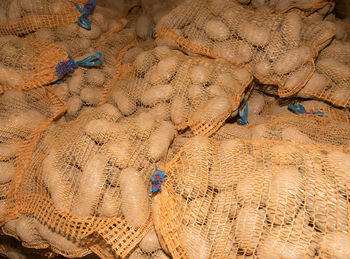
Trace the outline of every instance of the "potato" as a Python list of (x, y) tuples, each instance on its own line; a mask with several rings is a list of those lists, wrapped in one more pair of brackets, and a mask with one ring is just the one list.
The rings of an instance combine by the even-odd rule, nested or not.
[(14, 174), (16, 170), (16, 169), (13, 163), (7, 162), (0, 162), (0, 185), (3, 184), (7, 183), (11, 181)]
[(330, 57), (331, 58), (323, 58), (317, 61), (317, 64), (316, 64), (318, 71), (327, 76), (328, 76), (334, 81), (338, 83), (350, 80), (350, 66), (346, 65), (347, 64), (342, 63), (335, 59)]
[(281, 28), (281, 33), (284, 41), (287, 46), (294, 48), (299, 47), (300, 43), (301, 32), (302, 26), (302, 21), (300, 15), (296, 13), (292, 12), (286, 14), (282, 23)]
[(167, 46), (158, 46), (154, 48), (153, 51), (154, 56), (158, 59), (161, 60), (164, 58), (168, 57), (171, 52), (171, 49)]
[(121, 206), (121, 202), (120, 197), (118, 197), (119, 192), (114, 188), (109, 188), (108, 190), (104, 191), (103, 196), (102, 204), (100, 208), (99, 209), (99, 213), (104, 217), (110, 217), (121, 216), (119, 212)]
[(178, 188), (180, 193), (186, 198), (195, 198), (202, 197), (205, 193), (208, 187), (208, 181), (209, 169), (212, 163), (213, 157), (213, 147), (211, 142), (209, 138), (202, 136), (196, 136), (191, 138), (182, 149), (183, 152), (181, 158), (184, 168), (183, 173), (180, 177), (178, 182), (179, 182)]
[(128, 167), (128, 166), (131, 161), (130, 162), (131, 153), (133, 149), (132, 146), (132, 142), (124, 136), (121, 136), (121, 135), (114, 138), (105, 144), (104, 147), (107, 153), (107, 156), (111, 159), (114, 164), (120, 168), (124, 168)]
[(251, 132), (251, 139), (254, 140), (259, 140), (268, 139), (268, 137), (270, 133), (269, 129), (263, 124), (261, 124), (254, 127)]
[(236, 40), (232, 39), (225, 41), (216, 43), (213, 49), (213, 51), (219, 55), (219, 56), (228, 60), (236, 64), (243, 64), (248, 62), (252, 59), (254, 52), (253, 53), (253, 48), (246, 42), (242, 40)]
[(216, 96), (218, 97), (214, 97), (204, 104), (197, 110), (192, 114), (191, 119), (191, 120), (197, 122), (208, 121), (216, 121), (227, 115), (231, 112), (232, 107), (230, 102), (227, 97), (220, 96)]
[(15, 20), (20, 18), (21, 16), (21, 8), (18, 0), (14, 0), (10, 2), (9, 5), (7, 14), (9, 19), (11, 20)]
[(304, 144), (308, 143), (312, 143), (312, 141), (307, 135), (302, 133), (296, 128), (292, 127), (289, 127), (282, 130), (282, 139), (286, 141), (294, 142), (299, 143), (304, 143)]
[(113, 104), (115, 104), (122, 113), (122, 114), (127, 116), (130, 115), (136, 111), (137, 107), (136, 108), (136, 103), (131, 97), (126, 94), (124, 90), (119, 88), (116, 88), (112, 90), (111, 97)]
[(263, 230), (264, 223), (265, 217), (265, 210), (261, 209), (257, 209), (256, 207), (243, 207), (239, 212), (236, 221), (236, 226), (235, 237), (239, 248), (243, 250), (247, 254), (251, 254), (254, 252), (261, 241), (261, 237)]
[(158, 118), (160, 120), (170, 120), (170, 104), (162, 102), (163, 103), (160, 103), (151, 108), (149, 111), (153, 116), (154, 118)]
[(308, 47), (303, 46), (298, 48), (292, 49), (281, 55), (279, 59), (274, 63), (273, 68), (275, 73), (281, 75), (287, 74), (288, 73), (294, 70), (312, 59), (312, 52), (310, 48)]
[(199, 65), (195, 65), (191, 67), (189, 72), (189, 76), (193, 84), (204, 84), (208, 81), (211, 71), (210, 71), (211, 69), (207, 66)]
[(180, 244), (184, 249), (186, 253), (187, 257), (187, 258), (192, 259), (196, 258), (197, 259), (203, 259), (210, 258), (210, 247), (211, 245), (209, 241), (198, 233), (194, 232), (195, 231), (193, 228), (192, 230), (190, 226), (182, 226), (182, 232), (180, 236), (179, 234), (179, 240)]
[(350, 61), (350, 46), (349, 44), (345, 44), (340, 41), (333, 41), (329, 46), (320, 53), (320, 59), (325, 57), (330, 58), (336, 58), (337, 60), (338, 61), (344, 63), (349, 63)]
[(266, 60), (261, 60), (260, 62), (256, 63), (254, 67), (253, 66), (253, 70), (255, 74), (255, 76), (263, 80), (267, 78), (271, 75), (271, 71), (272, 67), (270, 62)]
[(312, 72), (312, 67), (310, 66), (305, 66), (307, 67), (302, 67), (289, 75), (286, 81), (283, 86), (283, 89), (287, 91), (288, 92), (294, 92), (299, 90), (307, 81), (309, 76)]
[(305, 98), (309, 98), (313, 96), (314, 95), (321, 94), (327, 87), (331, 85), (331, 83), (324, 75), (317, 72), (314, 72), (314, 73), (311, 78), (306, 84), (304, 88), (303, 88), (298, 92), (298, 96)]
[(121, 171), (119, 178), (121, 194), (121, 209), (124, 216), (126, 220), (132, 227), (137, 228), (141, 227), (145, 224), (148, 219), (150, 211), (149, 199), (149, 195), (146, 186), (142, 177), (134, 168), (126, 168)]
[(104, 13), (94, 11), (93, 15), (91, 16), (92, 24), (95, 25), (99, 26), (102, 31), (102, 32), (106, 32), (108, 30), (108, 26), (109, 24), (103, 14)]
[(98, 105), (102, 98), (102, 90), (98, 87), (85, 87), (81, 90), (80, 97), (82, 101), (88, 104), (94, 105)]
[(34, 110), (25, 110), (27, 111), (22, 111), (17, 113), (13, 113), (9, 114), (8, 119), (8, 125), (11, 126), (19, 128), (24, 128), (33, 129), (37, 127), (38, 125), (47, 120), (47, 118), (42, 114), (38, 111)]
[(139, 244), (140, 249), (144, 252), (147, 253), (151, 253), (159, 249), (161, 249), (161, 247), (159, 243), (157, 235), (153, 226), (150, 231), (145, 235)]
[(144, 51), (141, 47), (134, 47), (130, 49), (125, 53), (125, 55), (123, 57), (123, 63), (131, 64), (135, 61), (136, 57)]
[(134, 65), (137, 73), (141, 74), (139, 75), (144, 75), (151, 67), (156, 61), (154, 56), (153, 56), (151, 52), (147, 51), (140, 53), (136, 58)]
[(209, 92), (209, 96), (211, 97), (220, 96), (224, 96), (224, 97), (228, 95), (224, 90), (223, 88), (218, 85), (211, 85), (207, 88)]
[(333, 22), (335, 23), (337, 31), (336, 30), (335, 38), (339, 40), (345, 39), (344, 38), (346, 35), (346, 30), (344, 25), (338, 21)]
[(70, 116), (76, 116), (83, 105), (83, 103), (81, 99), (77, 96), (73, 96), (69, 98), (67, 102), (67, 114)]
[(48, 242), (48, 243), (53, 245), (59, 249), (68, 253), (73, 253), (82, 248), (77, 242), (75, 242), (71, 241), (60, 235), (54, 232), (47, 226), (42, 224), (37, 221), (36, 222), (36, 228), (38, 231), (40, 236)]
[(218, 74), (216, 79), (215, 80), (215, 84), (224, 87), (222, 88), (228, 92), (240, 93), (243, 87), (243, 85), (240, 81), (236, 79), (235, 75), (232, 73), (221, 73), (219, 74)]
[(334, 103), (343, 106), (345, 105), (346, 100), (348, 100), (350, 93), (349, 89), (336, 89), (332, 94), (331, 100), (333, 104)]
[(265, 105), (265, 100), (263, 95), (258, 93), (259, 92), (253, 92), (249, 98), (248, 100), (249, 108), (249, 114), (260, 114), (262, 111)]
[(94, 140), (100, 143), (104, 143), (106, 141), (115, 133), (118, 128), (116, 124), (111, 122), (106, 119), (96, 119), (89, 121), (85, 126), (84, 130), (86, 134)]
[(160, 102), (169, 100), (172, 96), (174, 91), (173, 86), (170, 84), (160, 84), (152, 87), (148, 90), (144, 92), (141, 98), (141, 101), (143, 105), (151, 107)]
[[(241, 174), (236, 176), (237, 180), (236, 179), (237, 187), (237, 198), (240, 205), (247, 206), (265, 206), (268, 200), (268, 195), (270, 183), (272, 176), (271, 172), (267, 171), (262, 168), (257, 168), (255, 169), (251, 169), (255, 171), (252, 173), (239, 172)], [(252, 159), (250, 156), (248, 161), (251, 161)]]
[(274, 224), (279, 225), (283, 224), (290, 223), (298, 212), (299, 207), (302, 201), (304, 200), (303, 195), (303, 180), (300, 174), (297, 169), (293, 167), (287, 168), (276, 168), (271, 183), (270, 189), (269, 198), (267, 202), (267, 214), (270, 221)]
[(95, 108), (95, 111), (98, 111), (99, 115), (104, 117), (108, 120), (111, 120), (115, 122), (122, 118), (123, 116), (119, 110), (113, 105), (108, 103), (106, 103), (102, 105)]
[(86, 71), (85, 76), (85, 80), (87, 84), (99, 87), (103, 87), (105, 80), (105, 75), (102, 71), (101, 69), (93, 68)]
[(161, 159), (166, 153), (175, 135), (175, 130), (173, 126), (170, 122), (165, 121), (161, 121), (158, 128), (152, 134), (149, 141), (149, 147), (147, 156), (151, 161), (155, 161), (155, 162)]
[(204, 28), (204, 30), (208, 36), (210, 38), (215, 41), (221, 41), (225, 40), (230, 36), (230, 32), (228, 28), (224, 23), (219, 20), (209, 20), (205, 23)]
[(249, 42), (253, 45), (260, 47), (267, 45), (270, 40), (270, 29), (262, 26), (259, 26), (253, 23), (251, 23), (247, 21), (242, 21), (238, 27), (238, 35)]
[(171, 108), (171, 115), (170, 115), (172, 122), (176, 125), (181, 125), (185, 123), (186, 122), (189, 110), (189, 104), (186, 98), (182, 96), (175, 96), (172, 101)]
[(169, 81), (174, 75), (180, 62), (179, 58), (175, 55), (176, 56), (171, 56), (160, 60), (156, 67), (155, 71), (151, 74), (150, 79), (150, 83), (153, 84), (157, 84)]
[(31, 218), (24, 216), (20, 216), (19, 218), (15, 220), (16, 224), (15, 225), (16, 233), (22, 242), (28, 243), (30, 244), (36, 241), (40, 238), (39, 234), (35, 227), (35, 221)]
[(79, 217), (83, 217), (92, 216), (94, 212), (95, 207), (101, 194), (102, 190), (104, 186), (106, 176), (105, 172), (105, 168), (107, 164), (107, 160), (105, 156), (97, 153), (94, 157), (89, 159), (83, 169), (82, 175), (76, 196), (77, 196), (77, 200), (71, 210), (72, 214)]
[(294, 0), (281, 0), (276, 4), (275, 9), (278, 11), (283, 11), (290, 7), (292, 5), (293, 1)]
[(327, 233), (324, 238), (321, 244), (321, 247), (318, 252), (321, 256), (321, 258), (333, 258), (337, 259), (348, 258), (350, 257), (350, 239), (348, 234), (347, 233), (339, 232), (336, 232), (332, 233)]
[(100, 27), (96, 24), (94, 26), (92, 25), (90, 30), (88, 30), (82, 27), (79, 27), (78, 31), (79, 35), (83, 38), (86, 38), (90, 40), (94, 40), (98, 39), (101, 35), (102, 32)]
[[(216, 194), (214, 199), (210, 204), (210, 209), (208, 214), (208, 218), (209, 224), (215, 225), (215, 223), (219, 223), (216, 225), (221, 225), (225, 220), (236, 218), (237, 214), (240, 209), (240, 208), (232, 188), (226, 188), (226, 190), (221, 190)], [(204, 196), (204, 198), (208, 200), (208, 197)], [(213, 226), (212, 225), (211, 230), (213, 230)], [(231, 223), (227, 222), (225, 223), (229, 224)], [(227, 228), (231, 228), (231, 225), (230, 227)]]
[(143, 40), (145, 40), (151, 37), (152, 31), (152, 20), (150, 16), (146, 15), (143, 14), (138, 17), (136, 21), (136, 35)]
[(144, 134), (151, 131), (154, 125), (156, 117), (151, 113), (147, 112), (142, 112), (138, 114), (135, 119), (136, 121), (137, 130)]
[(72, 75), (68, 81), (68, 85), (70, 93), (73, 94), (80, 95), (81, 88), (83, 87), (83, 70), (77, 69)]

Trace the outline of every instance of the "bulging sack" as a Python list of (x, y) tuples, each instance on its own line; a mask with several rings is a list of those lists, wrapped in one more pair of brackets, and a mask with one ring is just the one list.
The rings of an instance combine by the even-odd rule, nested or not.
[(202, 57), (190, 57), (177, 50), (172, 50), (165, 46), (159, 46), (152, 50), (140, 52), (132, 66), (125, 65), (120, 68), (125, 70), (119, 72), (117, 79), (105, 95), (107, 100), (117, 106), (124, 116), (128, 116), (134, 113), (140, 108), (146, 109), (163, 119), (171, 121), (178, 130), (190, 127), (195, 134), (213, 134), (227, 117), (236, 112), (240, 103), (249, 90), (249, 86), (252, 79), (247, 70), (243, 68), (238, 68), (222, 60), (215, 60)]
[[(117, 256), (127, 256), (152, 228), (150, 209), (150, 178), (157, 162), (164, 157), (175, 134), (175, 129), (170, 122), (161, 120), (147, 112), (140, 112), (130, 117), (125, 118), (116, 107), (110, 104), (105, 104), (90, 111), (83, 113), (75, 120), (68, 123), (54, 124), (50, 125), (40, 138), (37, 144), (29, 141), (21, 150), (21, 154), (29, 158), (20, 164), (14, 177), (6, 203), (7, 214), (3, 222), (7, 224), (24, 217), (35, 221), (36, 229), (40, 232), (39, 225), (48, 229), (53, 233), (46, 236), (38, 234), (43, 237), (45, 244), (50, 244), (55, 251), (63, 255), (75, 256), (77, 246), (85, 249), (96, 244), (101, 238)], [(61, 243), (49, 238), (59, 234)], [(26, 242), (30, 244), (35, 241), (35, 234)]]
[(177, 155), (162, 168), (167, 176), (161, 190), (152, 197), (152, 212), (156, 231), (160, 238), (163, 249), (169, 251), (173, 258), (229, 258), (250, 256), (261, 258), (277, 257), (312, 258), (317, 254), (329, 258), (335, 255), (344, 258), (349, 255), (350, 242), (348, 230), (349, 225), (349, 156), (339, 151), (324, 150), (310, 144), (306, 145), (282, 142), (229, 139), (221, 141), (213, 140), (202, 136), (195, 137), (186, 144)]
[(314, 60), (319, 50), (329, 43), (336, 31), (335, 25), (330, 22), (320, 22), (305, 18), (296, 13), (278, 14), (266, 14), (245, 8), (239, 4), (226, 0), (209, 0), (205, 1), (185, 1), (163, 18), (157, 25), (155, 31), (157, 45), (167, 45), (173, 48), (180, 48), (190, 53), (204, 55), (215, 58), (222, 58), (232, 63), (247, 68), (262, 84), (274, 84), (279, 86), (278, 93), (280, 97), (290, 96), (299, 91), (311, 77), (315, 69)]
[(38, 0), (34, 1), (28, 0), (3, 0), (0, 4), (0, 35), (24, 35), (43, 28), (53, 28), (68, 25), (72, 23), (78, 23), (87, 30), (91, 29), (89, 17), (93, 12), (96, 5), (95, 0), (77, 0), (73, 1), (65, 0)]
[(47, 85), (61, 79), (67, 74), (72, 72), (79, 66), (96, 66), (102, 63), (102, 53), (97, 53), (81, 61), (74, 61), (73, 58), (58, 46), (53, 43), (43, 40), (25, 38), (25, 39), (14, 36), (5, 36), (0, 39), (0, 83), (1, 89), (0, 93), (10, 89), (27, 90)]

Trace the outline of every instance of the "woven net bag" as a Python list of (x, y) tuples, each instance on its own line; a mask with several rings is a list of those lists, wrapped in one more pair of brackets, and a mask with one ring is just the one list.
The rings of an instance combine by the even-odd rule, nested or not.
[(11, 181), (15, 173), (17, 165), (20, 161), (18, 159), (20, 149), (22, 144), (28, 136), (38, 131), (53, 120), (53, 118), (59, 114), (64, 112), (65, 108), (64, 104), (54, 95), (52, 89), (37, 89), (23, 92), (16, 90), (9, 91), (0, 97), (0, 183), (0, 221), (2, 221), (5, 215), (5, 201), (7, 197)]
[[(22, 219), (31, 221), (36, 231), (27, 242), (30, 246), (43, 246), (49, 244), (54, 251), (65, 256), (83, 256), (91, 245), (96, 250), (101, 239), (116, 256), (125, 257), (142, 239), (152, 227), (150, 211), (149, 185), (151, 175), (155, 168), (155, 163), (164, 157), (176, 131), (170, 122), (159, 120), (150, 113), (141, 112), (125, 119), (117, 108), (110, 104), (105, 104), (91, 111), (83, 113), (75, 120), (69, 123), (53, 124), (42, 134), (37, 144), (28, 140), (21, 150), (20, 157), (21, 162), (12, 181), (6, 203), (7, 212), (3, 221), (6, 225), (14, 225), (13, 221)], [(45, 240), (41, 243), (36, 240), (37, 235)]]
[(175, 258), (241, 258), (245, 257), (270, 258), (313, 258), (317, 255), (327, 258), (335, 257), (342, 258), (349, 256), (350, 240), (348, 229), (349, 225), (349, 187), (349, 156), (339, 151), (324, 150), (312, 145), (296, 145), (291, 143), (266, 141), (262, 142), (234, 139), (219, 141), (200, 136), (190, 140), (172, 160), (163, 168), (167, 176), (161, 191), (152, 197), (152, 210), (154, 223), (163, 247)]
[(167, 47), (161, 46), (152, 50), (140, 53), (132, 66), (122, 66), (117, 78), (109, 91), (105, 93), (106, 100), (116, 105), (124, 115), (129, 116), (141, 107), (149, 110), (161, 118), (172, 122), (178, 130), (190, 127), (195, 134), (212, 134), (232, 112), (237, 111), (239, 104), (247, 92), (252, 78), (246, 69), (235, 67), (224, 61), (198, 57), (189, 57), (176, 50), (171, 50)]
[(72, 23), (79, 23), (87, 29), (92, 28), (89, 19), (89, 15), (94, 11), (96, 4), (94, 0), (78, 0), (74, 1), (62, 0), (3, 0), (0, 4), (1, 19), (0, 22), (0, 35), (22, 35), (30, 33), (42, 28), (53, 28), (68, 25)]
[(80, 65), (90, 65), (86, 62), (80, 61), (75, 62), (63, 49), (53, 43), (44, 40), (32, 39), (26, 39), (18, 38), (15, 36), (6, 36), (1, 38), (0, 39), (0, 53), (0, 93), (12, 88), (23, 90), (31, 89), (50, 84), (62, 78), (67, 74), (71, 72)]
[(158, 23), (155, 30), (157, 45), (169, 45), (174, 48), (178, 47), (192, 53), (200, 54), (216, 58), (223, 58), (232, 63), (246, 67), (258, 80), (265, 84), (275, 84), (279, 86), (278, 92), (281, 97), (289, 96), (300, 90), (310, 78), (314, 71), (314, 59), (319, 51), (328, 43), (335, 33), (334, 23), (326, 22), (321, 22), (310, 20), (295, 13), (269, 15), (255, 11), (247, 9), (236, 3), (225, 0), (208, 0), (206, 1), (186, 1), (173, 10)]
[(321, 51), (316, 63), (316, 71), (309, 81), (301, 91), (296, 95), (303, 97), (320, 99), (328, 102), (336, 106), (343, 107), (350, 107), (350, 90), (349, 86), (350, 78), (350, 43), (338, 41), (334, 41), (322, 51)]

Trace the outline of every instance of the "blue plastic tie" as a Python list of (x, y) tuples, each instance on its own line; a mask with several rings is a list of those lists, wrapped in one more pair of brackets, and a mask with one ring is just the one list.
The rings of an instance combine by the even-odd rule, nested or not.
[(95, 0), (89, 0), (84, 4), (84, 8), (82, 10), (77, 3), (73, 3), (80, 13), (82, 13), (82, 14), (78, 19), (78, 24), (84, 28), (88, 30), (92, 29), (91, 28), (91, 23), (88, 17), (94, 12), (96, 5), (96, 4)]
[[(75, 62), (71, 56), (72, 55), (67, 55), (69, 56), (69, 60), (67, 61), (61, 62), (60, 61), (56, 67), (56, 74), (59, 79), (63, 78), (65, 75), (69, 73), (74, 71), (78, 66), (87, 66), (87, 67), (99, 65), (103, 63), (102, 57), (102, 53), (99, 52), (95, 53), (95, 54), (80, 61)], [(96, 59), (99, 59), (96, 61), (92, 61)]]
[(237, 123), (240, 125), (246, 126), (248, 123), (248, 103), (246, 99), (243, 99), (243, 101), (245, 104), (245, 106), (243, 112), (242, 111), (239, 107), (238, 112), (241, 119), (240, 121), (239, 119)]
[(167, 177), (165, 174), (165, 171), (159, 171), (158, 172), (157, 167), (155, 164), (155, 170), (152, 176), (151, 177), (152, 185), (151, 192), (154, 193), (161, 193), (161, 187)]
[(155, 28), (155, 25), (153, 25), (152, 28), (152, 36), (153, 40), (155, 37), (155, 30), (154, 32)]
[(319, 115), (317, 114), (324, 116), (322, 117), (328, 118), (328, 116), (324, 113), (321, 111), (315, 111), (307, 112), (302, 104), (297, 104), (295, 105), (288, 105), (288, 108), (294, 112), (296, 114), (308, 114)]

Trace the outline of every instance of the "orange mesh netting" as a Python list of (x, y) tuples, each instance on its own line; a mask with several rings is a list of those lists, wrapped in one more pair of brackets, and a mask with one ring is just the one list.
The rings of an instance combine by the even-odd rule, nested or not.
[(295, 13), (281, 14), (266, 14), (247, 9), (240, 5), (228, 0), (219, 0), (220, 4), (215, 0), (197, 1), (193, 2), (188, 0), (173, 10), (157, 24), (155, 32), (157, 45), (168, 45), (174, 48), (179, 47), (190, 53), (195, 53), (217, 58), (223, 58), (232, 63), (246, 67), (260, 81), (265, 84), (275, 84), (279, 86), (278, 92), (281, 97), (289, 96), (300, 90), (310, 78), (314, 71), (314, 59), (319, 51), (331, 40), (335, 33), (335, 24), (326, 21), (318, 22), (301, 16)]
[(251, 77), (247, 70), (242, 68), (237, 68), (222, 60), (215, 60), (199, 57), (189, 57), (176, 50), (171, 50), (167, 47), (161, 46), (151, 50), (140, 53), (132, 66), (122, 66), (117, 78), (110, 86), (110, 90), (105, 93), (106, 100), (116, 105), (123, 114), (127, 116), (132, 114), (139, 108), (146, 108), (161, 118), (166, 120), (170, 119), (177, 129), (184, 129), (189, 126), (195, 134), (212, 134), (232, 112), (236, 111), (241, 101), (247, 92)]
[(323, 100), (331, 103), (336, 106), (345, 107), (350, 107), (350, 86), (349, 88), (350, 80), (350, 43), (338, 41), (334, 41), (327, 47), (321, 51), (316, 63), (316, 71), (304, 88), (298, 93), (298, 96), (305, 97), (311, 97)]
[(349, 218), (349, 156), (339, 151), (324, 150), (310, 144), (306, 145), (281, 142), (229, 139), (221, 141), (212, 140), (202, 136), (195, 137), (185, 145), (177, 155), (163, 168), (167, 177), (160, 193), (156, 194), (152, 197), (152, 209), (154, 224), (164, 250), (169, 251), (173, 258), (243, 258), (244, 256), (256, 258), (313, 258), (318, 255), (324, 258), (345, 258), (350, 255)]
[(64, 75), (70, 72), (73, 72), (76, 67), (74, 65), (78, 66), (78, 63), (72, 63), (67, 53), (58, 46), (53, 43), (43, 40), (18, 38), (15, 36), (5, 36), (0, 39), (0, 93), (6, 90), (13, 88), (24, 90), (32, 89), (41, 86), (43, 86), (61, 79)]
[(290, 113), (288, 114), (284, 114), (272, 116), (265, 122), (251, 129), (251, 138), (254, 139), (261, 140), (265, 139), (287, 141), (299, 143), (321, 144), (329, 147), (333, 147), (350, 152), (350, 138), (349, 134), (350, 130), (350, 123), (344, 121), (339, 121), (324, 117), (310, 114), (300, 114), (298, 115)]
[(7, 35), (11, 34), (16, 35), (21, 35), (31, 33), (42, 28), (54, 28), (60, 26), (64, 26), (73, 23), (77, 23), (82, 14), (74, 4), (77, 4), (83, 12), (84, 4), (90, 4), (95, 1), (87, 0), (73, 0), (75, 1), (64, 0), (2, 0), (0, 4), (0, 11), (1, 15), (0, 24), (0, 35)]
[(54, 116), (56, 112), (61, 112), (64, 108), (63, 104), (53, 95), (52, 91), (43, 89), (37, 89), (24, 92), (16, 90), (11, 90), (0, 96), (0, 221), (2, 221), (5, 214), (5, 202), (8, 192), (10, 183), (15, 173), (20, 148), (26, 137), (30, 135), (37, 128), (51, 120)]
[[(11, 184), (6, 203), (8, 212), (3, 221), (9, 229), (16, 224), (14, 220), (23, 220), (32, 222), (34, 234), (30, 235), (30, 239), (25, 244), (29, 246), (40, 246), (49, 243), (54, 251), (66, 256), (81, 256), (87, 252), (86, 247), (92, 246), (98, 251), (97, 241), (102, 239), (115, 255), (124, 257), (138, 244), (151, 228), (149, 189), (150, 178), (156, 163), (165, 155), (176, 131), (170, 122), (160, 120), (148, 112), (140, 112), (130, 117), (124, 118), (117, 108), (110, 104), (105, 104), (91, 111), (82, 113), (79, 117), (70, 123), (52, 124), (40, 137), (37, 144), (29, 138), (20, 153), (20, 163)], [(38, 243), (35, 236), (45, 240)]]

